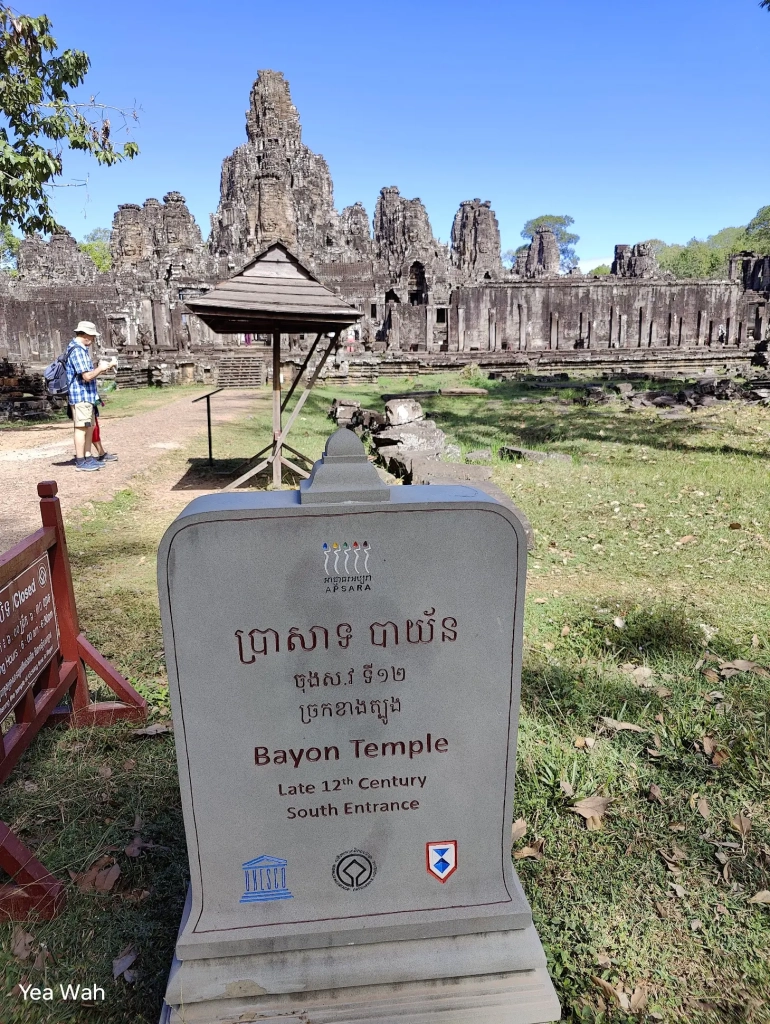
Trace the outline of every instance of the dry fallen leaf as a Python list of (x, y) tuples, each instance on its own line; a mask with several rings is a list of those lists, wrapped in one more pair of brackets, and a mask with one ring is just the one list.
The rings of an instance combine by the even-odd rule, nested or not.
[(663, 804), (664, 800), (661, 790), (654, 782), (649, 788), (648, 796), (651, 801)]
[(104, 765), (100, 767), (99, 772), (100, 777), (105, 779), (109, 779), (112, 775), (112, 770), (108, 765)]
[(136, 730), (132, 730), (132, 735), (136, 737), (152, 737), (173, 731), (173, 727), (171, 723), (155, 723), (145, 728)]
[(52, 961), (53, 959), (49, 951), (44, 946), (38, 951), (33, 964), (33, 968), (38, 971), (42, 971), (48, 961)]
[(770, 904), (770, 890), (761, 890), (747, 901), (751, 904)]
[(702, 738), (702, 744), (704, 752), (707, 756), (711, 756), (714, 753), (715, 745), (712, 737), (707, 735)]
[(151, 842), (146, 842), (137, 834), (123, 851), (129, 857), (134, 858), (139, 856), (144, 849), (149, 849), (154, 848), (155, 844)]
[(534, 603), (539, 604), (543, 604), (547, 603), (547, 599), (542, 597), (540, 598), (536, 598), (534, 599)]
[(730, 827), (745, 839), (748, 835), (752, 826), (752, 820), (749, 816), (739, 813), (730, 819)]
[(123, 898), (130, 902), (136, 903), (140, 903), (147, 899), (151, 894), (151, 890), (141, 889), (135, 889), (123, 894)]
[(673, 883), (669, 883), (675, 894), (679, 898), (684, 898), (686, 892), (683, 886), (679, 884)]
[(615, 731), (631, 731), (641, 733), (647, 731), (637, 725), (627, 722), (620, 721), (604, 716), (600, 716), (603, 724), (608, 728)]
[(614, 618), (613, 623), (617, 629), (623, 629), (626, 624), (626, 620), (622, 617), (619, 616)]
[(695, 535), (687, 535), (680, 538), (676, 543), (681, 545), (685, 545), (697, 539)]
[(561, 634), (562, 637), (565, 637), (569, 635), (571, 630), (570, 630), (570, 626), (566, 625), (562, 627)]
[(539, 838), (534, 843), (514, 852), (513, 857), (518, 860), (528, 858), (534, 859), (538, 861), (542, 859), (544, 848), (544, 838)]
[(34, 938), (30, 933), (25, 931), (20, 925), (14, 928), (12, 937), (11, 950), (13, 956), (20, 960), (25, 960), (31, 955)]
[(113, 858), (105, 855), (97, 859), (86, 872), (80, 874), (70, 871), (70, 877), (81, 893), (95, 891), (106, 892), (111, 890), (120, 875), (120, 868)]
[(38, 791), (39, 787), (37, 783), (27, 780), (23, 784), (23, 788), (25, 792), (33, 793)]
[(701, 930), (703, 926), (701, 919), (691, 919), (690, 924), (691, 930), (695, 932)]
[(136, 768), (137, 763), (134, 759), (129, 759), (124, 762), (122, 766), (124, 771), (129, 772)]
[(617, 1004), (619, 1003), (618, 994), (611, 984), (598, 976), (591, 976), (591, 980), (600, 988), (602, 992), (611, 999), (613, 1003)]
[(632, 663), (626, 663), (621, 666), (621, 670), (632, 676), (635, 684), (644, 687), (649, 687), (653, 685), (654, 672), (650, 667), (643, 665), (635, 665)]
[(715, 766), (718, 767), (725, 763), (729, 759), (730, 755), (729, 752), (723, 749), (719, 749), (714, 752), (710, 762)]
[(712, 668), (708, 667), (708, 668), (703, 669), (703, 675), (708, 681), (712, 683), (716, 683), (720, 682), (720, 676), (717, 671)]
[(705, 798), (700, 798), (697, 802), (697, 809), (700, 815), (705, 819), (709, 819), (710, 815), (710, 808), (708, 803)]
[(562, 792), (566, 797), (571, 798), (574, 794), (574, 790), (572, 785), (568, 781), (561, 780), (559, 784)]
[(511, 841), (515, 843), (526, 834), (527, 826), (525, 819), (519, 818), (513, 823)]
[(138, 955), (136, 949), (132, 946), (128, 946), (118, 954), (118, 956), (113, 962), (113, 978), (116, 979), (127, 971), (135, 961)]
[(574, 741), (574, 746), (578, 749), (583, 749), (586, 745), (586, 741), (584, 737), (576, 737)]
[(594, 737), (585, 737), (585, 745), (588, 749), (592, 749), (596, 742)]
[(647, 1003), (648, 999), (647, 991), (644, 985), (640, 985), (635, 988), (630, 999), (630, 1008), (632, 1012), (638, 1012), (644, 1009)]
[(598, 953), (596, 959), (597, 965), (604, 969), (610, 969), (612, 965), (610, 957), (603, 953)]
[(576, 803), (567, 809), (581, 815), (586, 820), (586, 826), (589, 831), (599, 830), (602, 826), (602, 818), (613, 798), (605, 798), (595, 795), (576, 802)]
[(724, 663), (721, 667), (721, 674), (727, 678), (731, 674), (736, 673), (751, 672), (766, 678), (770, 678), (770, 672), (762, 666), (755, 662), (739, 659), (733, 661)]
[(94, 881), (94, 891), (106, 892), (111, 891), (115, 884), (121, 873), (119, 865), (115, 862), (98, 873)]

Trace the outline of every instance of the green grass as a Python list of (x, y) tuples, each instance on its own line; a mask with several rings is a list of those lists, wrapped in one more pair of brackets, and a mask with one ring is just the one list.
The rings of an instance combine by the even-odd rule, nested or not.
[[(637, 1020), (603, 995), (595, 979), (649, 991), (642, 1018), (696, 1024), (770, 1020), (770, 906), (749, 904), (751, 895), (770, 886), (768, 723), (770, 680), (752, 671), (717, 677), (719, 660), (742, 658), (770, 667), (770, 533), (768, 496), (770, 410), (733, 403), (698, 412), (684, 422), (660, 420), (653, 412), (626, 413), (620, 401), (605, 407), (515, 401), (551, 396), (518, 384), (489, 382), (487, 398), (426, 398), (424, 408), (464, 451), (490, 446), (495, 480), (526, 513), (536, 529), (537, 549), (530, 555), (515, 815), (526, 818), (528, 832), (515, 848), (543, 839), (543, 858), (516, 861), (568, 1020), (593, 1022)], [(156, 1022), (184, 896), (186, 861), (171, 736), (136, 741), (126, 727), (104, 730), (43, 733), (1, 792), (3, 817), (64, 880), (113, 845), (122, 874), (111, 894), (80, 894), (71, 886), (66, 910), (56, 921), (27, 926), (55, 957), (46, 970), (56, 982), (79, 975), (107, 989), (107, 1003), (95, 1010), (51, 1011), (5, 999), (3, 1023), (55, 1021)], [(156, 720), (169, 714), (154, 575), (155, 551), (168, 519), (138, 487), (70, 518), (69, 535), (81, 620), (91, 638), (149, 697)], [(270, 439), (268, 402), (252, 418), (214, 429), (214, 455), (223, 465), (253, 453)], [(292, 432), (293, 445), (317, 458), (333, 425), (324, 417), (335, 389), (315, 391)], [(458, 383), (454, 375), (344, 390), (370, 407), (381, 408), (380, 393)], [(509, 442), (569, 454), (573, 462), (507, 463), (497, 457), (498, 446)], [(170, 452), (162, 464), (179, 477), (204, 472), (205, 439), (199, 435), (184, 452)], [(2, 990), (9, 992), (22, 976), (43, 977), (9, 953), (11, 926), (0, 927)], [(569, 805), (594, 793), (613, 798), (599, 830), (591, 831)], [(137, 982), (111, 981), (111, 961), (129, 943), (139, 950)], [(158, 844), (135, 859), (124, 855), (138, 813), (144, 838)], [(676, 846), (685, 856), (672, 874), (661, 854)], [(752, 818), (745, 838), (730, 823), (740, 813)], [(727, 758), (717, 766), (704, 750), (704, 737)], [(615, 731), (604, 718), (638, 726), (642, 731)], [(633, 677), (628, 665), (650, 669), (649, 679)], [(705, 797), (708, 820), (697, 808)]]

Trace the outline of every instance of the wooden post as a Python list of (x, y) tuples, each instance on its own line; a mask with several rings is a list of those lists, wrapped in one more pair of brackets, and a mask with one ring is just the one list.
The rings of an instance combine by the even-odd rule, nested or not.
[(281, 370), (280, 344), (281, 340), (280, 331), (275, 330), (273, 334), (273, 435), (274, 439), (272, 464), (273, 476), (273, 487), (280, 488), (282, 481), (281, 445), (281, 382), (280, 378)]
[(43, 526), (54, 528), (57, 543), (49, 550), (51, 577), (60, 635), (60, 651), (65, 661), (77, 663), (77, 678), (70, 690), (72, 711), (76, 715), (87, 707), (90, 701), (85, 670), (78, 649), (78, 638), (80, 631), (60, 503), (57, 494), (58, 489), (55, 481), (43, 481), (38, 484), (37, 489), (40, 500), (40, 509)]

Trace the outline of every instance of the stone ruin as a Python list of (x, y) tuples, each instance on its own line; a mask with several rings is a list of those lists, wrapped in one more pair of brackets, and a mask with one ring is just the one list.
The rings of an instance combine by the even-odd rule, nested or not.
[[(472, 360), (491, 370), (593, 368), (738, 369), (764, 359), (770, 296), (770, 258), (744, 253), (734, 258), (727, 281), (675, 281), (661, 273), (649, 244), (617, 245), (611, 275), (560, 274), (558, 242), (550, 229), (541, 227), (510, 270), (502, 266), (499, 225), (489, 201), (467, 200), (459, 204), (448, 245), (437, 241), (421, 199), (404, 197), (394, 185), (381, 189), (371, 219), (360, 201), (337, 213), (328, 164), (303, 143), (299, 116), (282, 73), (261, 70), (251, 90), (244, 143), (223, 160), (219, 200), (207, 242), (179, 192), (118, 207), (112, 223), (112, 270), (101, 274), (69, 233), (25, 239), (20, 248), (17, 279), (0, 278), (0, 357), (27, 368), (43, 366), (63, 349), (77, 320), (91, 318), (103, 331), (102, 347), (119, 355), (123, 384), (194, 379), (228, 384), (262, 380), (266, 348), (259, 337), (215, 335), (187, 310), (185, 299), (232, 275), (269, 243), (281, 239), (329, 286), (363, 313), (360, 323), (348, 331), (327, 371), (340, 381), (451, 368)], [(286, 338), (286, 359), (294, 365), (312, 340), (310, 335)]]

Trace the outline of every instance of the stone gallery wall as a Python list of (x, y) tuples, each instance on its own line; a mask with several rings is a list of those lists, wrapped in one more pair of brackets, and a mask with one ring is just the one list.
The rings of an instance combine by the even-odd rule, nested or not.
[[(510, 270), (501, 263), (499, 224), (489, 203), (476, 199), (462, 202), (454, 219), (449, 245), (436, 240), (422, 200), (403, 197), (394, 185), (381, 189), (371, 223), (364, 205), (356, 203), (338, 213), (334, 206), (332, 180), (325, 160), (302, 143), (300, 120), (282, 73), (262, 70), (252, 88), (246, 119), (246, 141), (223, 161), (219, 202), (206, 243), (180, 192), (117, 207), (112, 226), (112, 271), (101, 274), (68, 233), (22, 242), (16, 279), (0, 279), (0, 356), (26, 366), (43, 366), (61, 350), (78, 319), (93, 319), (103, 333), (102, 347), (118, 353), (124, 366), (194, 366), (196, 376), (210, 380), (225, 353), (262, 356), (265, 348), (249, 336), (216, 336), (188, 311), (184, 301), (237, 271), (272, 241), (283, 240), (329, 286), (364, 313), (343, 343), (347, 356), (367, 354), (393, 364), (414, 352), (427, 368), (449, 354), (459, 362), (485, 357), (519, 366), (522, 353), (545, 354), (575, 366), (594, 363), (598, 352), (611, 363), (643, 351), (646, 366), (669, 362), (672, 350), (693, 354), (693, 366), (714, 354), (732, 364), (761, 360), (768, 328), (770, 258), (744, 252), (732, 259), (729, 281), (674, 281), (662, 273), (648, 244), (617, 245), (610, 276), (560, 275), (558, 242), (550, 230), (541, 228)], [(287, 352), (302, 351), (307, 339), (287, 339)]]

